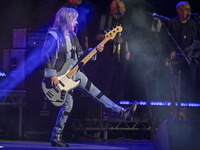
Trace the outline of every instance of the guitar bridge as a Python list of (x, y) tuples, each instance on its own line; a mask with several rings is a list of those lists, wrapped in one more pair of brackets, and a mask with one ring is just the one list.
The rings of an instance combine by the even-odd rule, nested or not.
[(56, 87), (52, 88), (58, 93), (59, 93), (59, 91)]

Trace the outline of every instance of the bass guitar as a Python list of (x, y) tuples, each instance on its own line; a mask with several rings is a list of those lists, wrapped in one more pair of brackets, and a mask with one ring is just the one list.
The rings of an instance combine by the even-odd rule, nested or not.
[(44, 78), (41, 84), (42, 90), (45, 95), (50, 102), (57, 107), (62, 106), (65, 101), (67, 95), (69, 91), (74, 89), (75, 88), (80, 84), (80, 80), (76, 81), (73, 81), (72, 78), (77, 72), (78, 71), (80, 67), (82, 67), (98, 52), (97, 48), (99, 45), (103, 45), (108, 41), (115, 38), (115, 37), (118, 32), (122, 32), (122, 30), (123, 30), (121, 26), (118, 26), (116, 27), (107, 33), (106, 32), (105, 37), (103, 41), (98, 45), (84, 58), (74, 66), (71, 70), (69, 69), (74, 60), (70, 59), (64, 63), (63, 67), (61, 69), (57, 74), (58, 80), (59, 80), (59, 84), (53, 87), (48, 83), (48, 79), (46, 78)]

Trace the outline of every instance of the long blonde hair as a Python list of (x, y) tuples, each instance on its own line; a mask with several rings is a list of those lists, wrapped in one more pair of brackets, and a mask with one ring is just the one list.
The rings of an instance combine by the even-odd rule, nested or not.
[(73, 9), (75, 8), (70, 8), (62, 7), (56, 14), (54, 23), (51, 29), (52, 30), (64, 30), (62, 31), (69, 29), (71, 27), (71, 23), (73, 19), (78, 17), (78, 13), (77, 10)]

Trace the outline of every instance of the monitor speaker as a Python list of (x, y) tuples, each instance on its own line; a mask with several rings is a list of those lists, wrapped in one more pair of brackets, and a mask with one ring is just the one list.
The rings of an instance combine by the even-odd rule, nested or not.
[(154, 140), (153, 143), (154, 150), (199, 150), (200, 148), (200, 141), (199, 143), (200, 135), (200, 121), (192, 120), (181, 121), (179, 120), (166, 120), (160, 125), (158, 129)]
[[(25, 52), (25, 49), (7, 49), (3, 50), (3, 70), (8, 77), (7, 83), (8, 82), (7, 86), (9, 86), (5, 89), (14, 89), (12, 88), (19, 89), (24, 89), (24, 82), (21, 81), (23, 81), (25, 76), (24, 71)], [(18, 81), (20, 82), (15, 82)], [(10, 74), (12, 75), (9, 75)]]

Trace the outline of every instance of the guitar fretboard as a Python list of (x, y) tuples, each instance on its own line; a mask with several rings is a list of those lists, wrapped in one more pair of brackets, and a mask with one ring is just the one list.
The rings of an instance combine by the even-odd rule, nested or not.
[(96, 47), (83, 59), (67, 74), (67, 77), (71, 79), (76, 73), (78, 70), (81, 63), (81, 66), (84, 66), (97, 52), (97, 48), (99, 45), (104, 45), (108, 40), (106, 37), (101, 43), (97, 45), (97, 47)]

